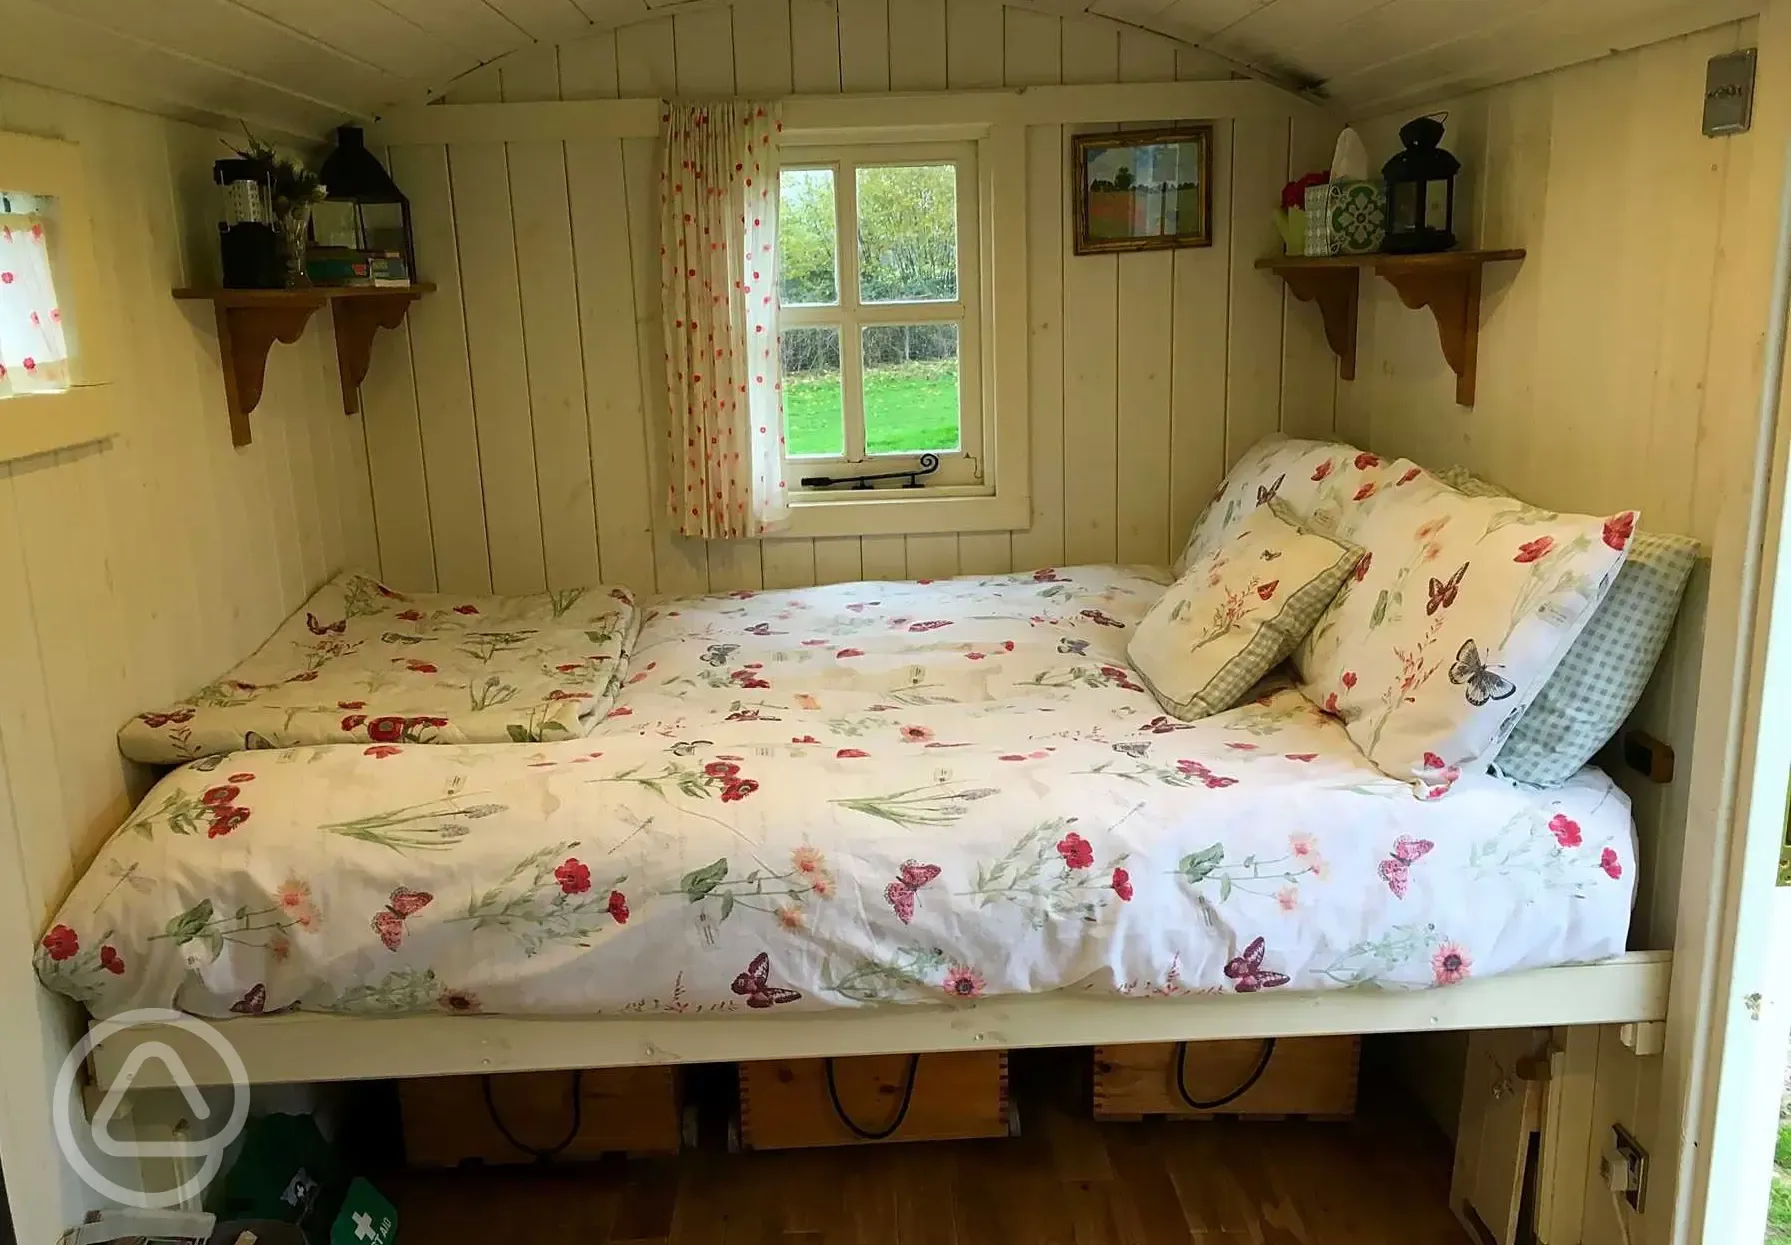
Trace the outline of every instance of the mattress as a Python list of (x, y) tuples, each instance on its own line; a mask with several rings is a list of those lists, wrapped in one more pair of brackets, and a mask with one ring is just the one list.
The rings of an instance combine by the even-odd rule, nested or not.
[(1163, 589), (1160, 570), (1095, 567), (923, 584), (863, 584), (671, 602), (650, 609), (618, 704), (589, 737), (538, 745), (280, 749), (204, 759), (166, 777), (102, 851), (43, 937), (35, 960), (42, 981), (105, 1016), (148, 1005), (216, 1017), (299, 1009), (353, 1013), (486, 1012), (522, 1015), (777, 1012), (1061, 991), (1137, 995), (1424, 987), (1621, 953), (1628, 924), (1636, 857), (1626, 797), (1596, 769), (1544, 794), (1485, 775), (1464, 777), (1446, 802), (1425, 804), (1371, 766), (1336, 723), (1287, 686), (1270, 684), (1238, 709), (1189, 725), (1165, 718), (1123, 662), (1129, 631)]
[(640, 617), (628, 590), (601, 586), (514, 597), (412, 594), (395, 591), (362, 572), (347, 571), (320, 589), (250, 658), (183, 701), (137, 715), (119, 731), (119, 748), (129, 758), (151, 764), (171, 764), (248, 749), (358, 742), (370, 748), (396, 744), (533, 742), (577, 736), (610, 708)]

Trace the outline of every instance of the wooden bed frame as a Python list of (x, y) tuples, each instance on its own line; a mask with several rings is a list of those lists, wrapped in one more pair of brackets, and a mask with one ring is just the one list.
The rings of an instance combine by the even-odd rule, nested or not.
[[(579, 1019), (440, 1016), (369, 1018), (300, 1013), (217, 1022), (213, 1027), (237, 1049), (253, 1085), (828, 1056), (1265, 1037), (1625, 1024), (1665, 1020), (1672, 960), (1669, 952), (1633, 952), (1606, 961), (1510, 974), (1437, 990), (1401, 991), (1358, 990), (1152, 999), (1050, 995), (989, 1000), (965, 1007), (915, 1005), (800, 1014), (660, 1015)], [(166, 1059), (145, 1057), (151, 1044), (166, 1044), (201, 1087), (230, 1083), (219, 1056), (185, 1029), (148, 1025), (120, 1032), (95, 1048), (91, 1062), (96, 1091), (159, 1089), (174, 1085)]]

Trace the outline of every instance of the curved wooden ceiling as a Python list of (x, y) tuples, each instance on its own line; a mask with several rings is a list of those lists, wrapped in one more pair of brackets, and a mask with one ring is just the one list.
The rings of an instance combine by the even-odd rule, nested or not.
[[(286, 135), (319, 136), (341, 122), (432, 98), (481, 65), (536, 44), (569, 42), (607, 28), (703, 8), (732, 7), (739, 20), (800, 21), (804, 5), (862, 6), (897, 22), (906, 0), (671, 0), (153, 0), (0, 0), (0, 25), (34, 37), (0, 41), (0, 75), (212, 124), (238, 119)], [(1352, 117), (1484, 86), (1729, 21), (1757, 12), (1758, 0), (1007, 0), (1012, 5), (1118, 21), (1191, 43), (1292, 89), (1318, 88)], [(992, 3), (997, 0), (946, 0), (951, 4)]]

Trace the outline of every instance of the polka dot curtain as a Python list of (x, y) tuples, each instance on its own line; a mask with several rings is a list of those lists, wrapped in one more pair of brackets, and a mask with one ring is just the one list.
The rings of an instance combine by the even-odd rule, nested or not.
[(44, 218), (17, 196), (0, 196), (0, 397), (67, 388), (68, 381), (67, 354), (60, 311), (52, 280)]
[(788, 517), (788, 485), (783, 472), (783, 421), (778, 319), (776, 225), (780, 121), (778, 106), (747, 101), (668, 105), (663, 117), (662, 228), (662, 307), (670, 420), (668, 447), (669, 510), (683, 536), (709, 539), (748, 538), (761, 535)]

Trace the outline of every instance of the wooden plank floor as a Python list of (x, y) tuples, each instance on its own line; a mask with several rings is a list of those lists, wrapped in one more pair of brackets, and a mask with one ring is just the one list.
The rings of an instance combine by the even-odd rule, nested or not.
[(1099, 1125), (1071, 1108), (1047, 1101), (1022, 1108), (1023, 1134), (1019, 1139), (738, 1154), (702, 1150), (663, 1160), (634, 1160), (559, 1169), (486, 1169), (386, 1175), (377, 1180), (399, 1206), (401, 1239), (419, 1245), (454, 1245), (521, 1239), (599, 1245), (609, 1242), (669, 1242), (678, 1245), (1463, 1245), (1467, 1238), (1445, 1208), (1450, 1164), (1445, 1144), (1429, 1123), (1407, 1110), (1372, 1110), (1351, 1123), (1149, 1122)]

